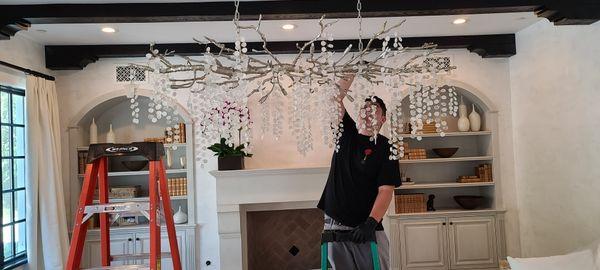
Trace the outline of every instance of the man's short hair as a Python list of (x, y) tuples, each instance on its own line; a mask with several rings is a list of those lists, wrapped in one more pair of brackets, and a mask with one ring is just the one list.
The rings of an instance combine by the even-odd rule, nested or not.
[(365, 99), (365, 102), (373, 102), (377, 104), (382, 110), (383, 115), (385, 116), (387, 111), (386, 105), (385, 104), (383, 100), (377, 96), (370, 96)]

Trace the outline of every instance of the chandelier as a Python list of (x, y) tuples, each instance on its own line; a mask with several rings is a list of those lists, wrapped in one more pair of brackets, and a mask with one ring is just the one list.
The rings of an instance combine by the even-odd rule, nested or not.
[[(441, 57), (434, 56), (442, 51), (437, 49), (435, 44), (424, 44), (419, 47), (403, 47), (401, 38), (396, 32), (405, 20), (389, 26), (386, 21), (377, 32), (363, 41), (361, 2), (357, 1), (358, 45), (355, 51), (349, 44), (342, 52), (334, 50), (333, 37), (328, 31), (338, 20), (327, 21), (323, 15), (318, 22), (319, 30), (311, 40), (297, 45), (297, 53), (292, 56), (276, 55), (270, 51), (268, 39), (261, 29), (262, 15), (255, 24), (244, 24), (240, 22), (239, 1), (234, 2), (235, 10), (233, 22), (236, 30), (234, 46), (229, 47), (207, 36), (202, 40), (194, 39), (198, 44), (206, 45), (206, 51), (198, 58), (177, 55), (172, 51), (160, 52), (151, 45), (147, 64), (138, 66), (148, 71), (154, 93), (148, 111), (148, 118), (154, 123), (164, 117), (168, 121), (174, 119), (169, 116), (175, 114), (174, 105), (178, 96), (184, 95), (195, 126), (194, 133), (195, 141), (202, 150), (224, 137), (229, 144), (242, 144), (250, 148), (252, 122), (248, 108), (248, 101), (256, 98), (260, 106), (260, 134), (271, 134), (277, 139), (282, 135), (285, 119), (289, 124), (289, 132), (295, 136), (298, 151), (303, 154), (313, 149), (314, 132), (320, 128), (322, 142), (338, 151), (338, 142), (344, 127), (339, 120), (342, 109), (339, 103), (333, 101), (340, 92), (338, 81), (349, 74), (355, 74), (353, 92), (349, 92), (347, 97), (358, 111), (369, 97), (375, 95), (374, 86), (387, 89), (391, 94), (387, 118), (390, 123), (390, 159), (400, 159), (404, 154), (403, 140), (405, 136), (420, 138), (424, 124), (435, 123), (436, 130), (442, 137), (448, 128), (445, 118), (456, 115), (458, 104), (455, 88), (446, 84), (445, 78), (455, 67)], [(243, 31), (252, 31), (260, 37), (262, 49), (249, 51)], [(134, 95), (131, 100), (133, 123), (139, 123), (138, 97)], [(381, 40), (381, 47), (374, 48), (374, 40)], [(197, 159), (206, 163), (201, 150)], [(403, 109), (406, 105), (408, 114), (403, 116)], [(362, 112), (358, 117), (372, 117)], [(319, 122), (319, 127), (314, 127), (315, 120)], [(407, 96), (409, 101), (403, 105), (403, 101)], [(371, 139), (376, 140), (376, 132)]]

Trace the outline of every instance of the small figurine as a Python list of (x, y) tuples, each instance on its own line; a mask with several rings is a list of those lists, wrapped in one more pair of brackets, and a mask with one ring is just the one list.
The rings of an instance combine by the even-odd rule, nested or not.
[(427, 211), (436, 211), (434, 207), (434, 203), (435, 195), (432, 194), (428, 196), (429, 200), (428, 198), (427, 205)]

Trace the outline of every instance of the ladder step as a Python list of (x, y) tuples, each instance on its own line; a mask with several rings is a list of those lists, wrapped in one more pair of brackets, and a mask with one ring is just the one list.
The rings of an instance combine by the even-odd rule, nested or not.
[(83, 268), (81, 269), (92, 270), (150, 270), (150, 267), (146, 265), (123, 265), (121, 266), (106, 266), (90, 268)]
[[(136, 254), (129, 254), (115, 255), (111, 255), (111, 261), (122, 261), (136, 259), (146, 259), (150, 258), (150, 253), (140, 253)], [(164, 252), (160, 253), (161, 258), (171, 258), (171, 253), (169, 252)]]
[(85, 206), (84, 213), (88, 214), (105, 213), (112, 213), (110, 214), (119, 213), (132, 213), (136, 212), (149, 211), (150, 207), (149, 202), (127, 202), (123, 203), (117, 203), (101, 204), (91, 205)]
[(82, 222), (85, 222), (95, 214), (103, 213), (108, 214), (118, 214), (116, 215), (124, 214), (137, 215), (141, 214), (147, 218), (150, 219), (148, 212), (150, 208), (150, 202), (126, 202), (124, 203), (117, 203), (101, 204), (89, 205), (85, 206), (84, 211), (85, 215), (83, 218)]

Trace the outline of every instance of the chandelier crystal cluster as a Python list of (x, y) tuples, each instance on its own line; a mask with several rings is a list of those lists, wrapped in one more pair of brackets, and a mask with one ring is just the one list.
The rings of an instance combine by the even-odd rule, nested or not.
[[(252, 119), (260, 118), (260, 135), (271, 134), (277, 139), (282, 135), (285, 121), (289, 124), (289, 131), (296, 139), (298, 151), (304, 154), (313, 149), (314, 131), (320, 130), (322, 142), (336, 150), (343, 126), (340, 122), (342, 109), (336, 99), (340, 92), (338, 81), (349, 74), (355, 74), (353, 89), (347, 96), (357, 110), (363, 107), (368, 97), (373, 96), (375, 87), (386, 89), (391, 93), (387, 118), (390, 123), (391, 159), (398, 159), (404, 155), (403, 138), (408, 135), (419, 138), (424, 124), (435, 122), (436, 129), (442, 137), (447, 129), (446, 117), (456, 116), (458, 104), (454, 87), (446, 85), (445, 78), (455, 67), (435, 56), (440, 52), (434, 44), (424, 44), (419, 47), (404, 47), (400, 36), (395, 32), (405, 21), (388, 26), (386, 21), (379, 31), (363, 41), (361, 7), (361, 1), (357, 1), (358, 45), (355, 51), (349, 44), (342, 52), (334, 50), (333, 36), (327, 32), (337, 20), (326, 21), (323, 15), (318, 22), (320, 31), (311, 40), (297, 45), (297, 52), (293, 57), (276, 55), (270, 51), (267, 38), (261, 29), (262, 15), (256, 24), (246, 25), (240, 23), (239, 1), (235, 1), (234, 25), (236, 30), (234, 46), (229, 47), (207, 36), (204, 41), (193, 39), (207, 48), (201, 57), (176, 56), (172, 51), (160, 52), (151, 45), (147, 65), (140, 66), (149, 71), (154, 90), (153, 107), (148, 116), (154, 122), (175, 111), (169, 108), (179, 95), (185, 95), (189, 111), (193, 118), (196, 141), (202, 150), (224, 137), (229, 144), (243, 144), (250, 148), (252, 122), (248, 108), (248, 101), (255, 98), (261, 106), (259, 116), (254, 112)], [(262, 49), (249, 51), (243, 31), (252, 31), (260, 37)], [(133, 122), (139, 122), (139, 109), (134, 96), (132, 100)], [(381, 40), (381, 47), (374, 48), (374, 40)], [(403, 115), (403, 107), (408, 105), (408, 115)], [(372, 117), (361, 112), (359, 117)], [(206, 162), (200, 155), (199, 160)], [(402, 101), (408, 97), (408, 103)]]

